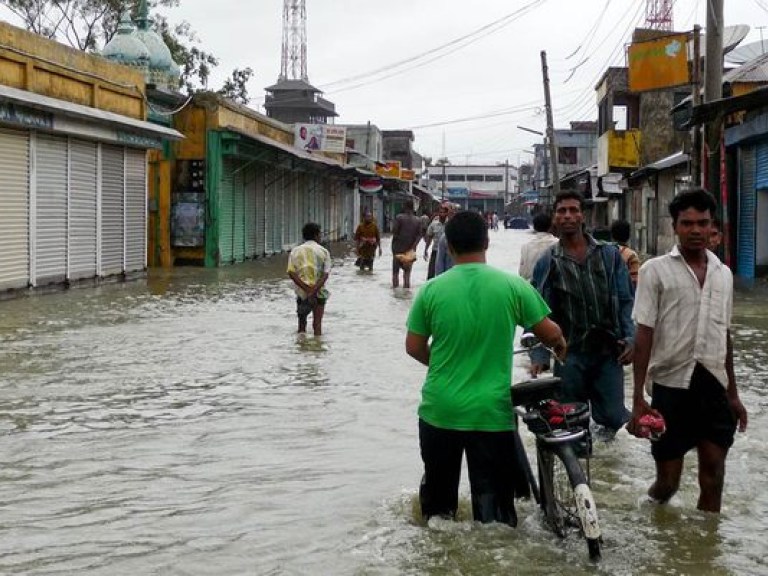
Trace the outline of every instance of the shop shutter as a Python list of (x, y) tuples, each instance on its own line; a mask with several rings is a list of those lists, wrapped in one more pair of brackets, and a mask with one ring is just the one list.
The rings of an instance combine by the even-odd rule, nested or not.
[(266, 195), (265, 188), (266, 170), (261, 166), (257, 166), (254, 172), (255, 204), (256, 214), (256, 246), (255, 248), (257, 257), (265, 254), (266, 246)]
[(265, 236), (266, 240), (265, 245), (265, 254), (273, 254), (276, 250), (274, 241), (275, 235), (275, 224), (277, 191), (279, 187), (279, 171), (276, 169), (268, 169), (266, 172), (265, 197)]
[(29, 138), (26, 132), (0, 130), (0, 230), (2, 234), (0, 253), (0, 290), (4, 289), (26, 287), (29, 283)]
[(124, 200), (125, 168), (124, 149), (116, 146), (102, 145), (102, 177), (101, 228), (101, 275), (105, 276), (122, 273), (124, 268), (123, 263), (125, 247), (124, 242)]
[(34, 261), (34, 274), (33, 285), (37, 286), (64, 281), (67, 273), (67, 240), (68, 228), (67, 224), (68, 202), (67, 193), (68, 171), (68, 143), (66, 137), (38, 134), (35, 137), (35, 222), (34, 228), (35, 240), (32, 257)]
[(243, 164), (237, 166), (233, 175), (233, 259), (237, 262), (242, 262), (245, 257), (245, 233), (246, 227), (245, 222), (246, 218), (245, 205), (245, 197), (243, 173)]
[(768, 143), (761, 143), (755, 146), (755, 160), (756, 164), (755, 179), (755, 190), (761, 190), (768, 189)]
[(253, 165), (243, 171), (242, 183), (244, 191), (244, 212), (245, 234), (245, 254), (246, 258), (254, 258), (256, 254), (257, 218), (256, 201), (256, 186), (255, 181), (256, 175), (256, 171)]
[(745, 278), (754, 278), (755, 272), (755, 241), (756, 219), (756, 151), (754, 146), (740, 147), (740, 168), (739, 172), (740, 178), (739, 187), (737, 247), (737, 274)]
[(142, 149), (126, 148), (126, 191), (125, 218), (126, 226), (125, 235), (126, 257), (125, 270), (131, 272), (146, 269), (146, 253), (147, 239), (146, 222), (147, 188), (146, 170), (147, 164), (146, 151)]
[(233, 172), (236, 167), (236, 163), (231, 159), (225, 158), (222, 167), (222, 172), (219, 184), (219, 264), (230, 263), (234, 260), (233, 249), (233, 241), (234, 225), (233, 212), (234, 208), (233, 191)]
[(97, 192), (97, 148), (97, 144), (90, 142), (73, 139), (70, 142), (70, 178), (69, 245), (69, 277), (73, 279), (94, 277), (97, 273), (97, 237), (98, 215)]
[(287, 203), (288, 207), (286, 220), (285, 243), (293, 245), (297, 244), (300, 236), (298, 220), (299, 220), (298, 192), (299, 182), (299, 173), (290, 173), (290, 183), (287, 196)]
[(284, 170), (280, 170), (279, 177), (275, 187), (274, 223), (273, 236), (273, 248), (275, 252), (281, 252), (283, 248), (284, 204), (286, 191), (286, 186), (289, 181), (289, 173)]

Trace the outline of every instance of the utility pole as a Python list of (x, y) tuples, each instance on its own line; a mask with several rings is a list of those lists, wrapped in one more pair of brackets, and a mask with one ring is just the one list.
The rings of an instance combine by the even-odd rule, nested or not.
[[(722, 98), (722, 78), (723, 56), (722, 48), (723, 36), (723, 0), (708, 0), (707, 5), (706, 30), (705, 40), (706, 44), (705, 61), (704, 94), (704, 103)], [(720, 195), (715, 192), (718, 186), (719, 178), (719, 154), (722, 119), (716, 118), (705, 125), (705, 133), (707, 149), (707, 177), (705, 184), (717, 198)]]
[(547, 137), (549, 146), (552, 180), (552, 184), (553, 196), (559, 194), (560, 190), (559, 178), (557, 164), (557, 149), (554, 135), (553, 118), (550, 93), (550, 88), (546, 55), (546, 51), (541, 50), (541, 60), (544, 86), (547, 128)]
[[(696, 24), (693, 31), (694, 51), (694, 56), (692, 65), (693, 79), (692, 99), (694, 109), (701, 104), (701, 65), (700, 42), (701, 30), (700, 26)], [(692, 130), (691, 174), (693, 186), (701, 186), (701, 181), (702, 139), (700, 126), (694, 126)]]

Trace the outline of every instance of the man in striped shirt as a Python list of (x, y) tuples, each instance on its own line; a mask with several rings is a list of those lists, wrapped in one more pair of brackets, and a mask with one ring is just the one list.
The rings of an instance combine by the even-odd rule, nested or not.
[[(555, 375), (564, 379), (560, 400), (567, 401), (590, 402), (593, 420), (601, 427), (599, 438), (609, 441), (630, 418), (624, 403), (624, 374), (622, 364), (631, 364), (635, 329), (631, 319), (633, 299), (628, 269), (615, 245), (597, 241), (583, 231), (583, 198), (577, 192), (565, 191), (555, 197), (553, 222), (560, 240), (541, 256), (534, 268), (532, 281), (552, 310), (551, 319), (562, 327), (568, 343), (569, 351), (565, 362), (554, 369)], [(533, 350), (531, 372), (534, 376), (545, 369), (548, 359), (545, 351)]]

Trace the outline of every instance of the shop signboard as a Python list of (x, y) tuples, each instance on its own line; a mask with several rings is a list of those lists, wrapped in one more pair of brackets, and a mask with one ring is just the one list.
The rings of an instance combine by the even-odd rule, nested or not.
[(690, 82), (688, 63), (687, 34), (668, 35), (651, 41), (633, 43), (629, 47), (628, 52), (629, 70), (628, 75), (630, 92), (640, 92), (667, 88), (686, 84)]
[(294, 140), (294, 146), (301, 149), (309, 151), (319, 151), (333, 153), (344, 153), (346, 150), (346, 128), (329, 125), (296, 123), (295, 125)]

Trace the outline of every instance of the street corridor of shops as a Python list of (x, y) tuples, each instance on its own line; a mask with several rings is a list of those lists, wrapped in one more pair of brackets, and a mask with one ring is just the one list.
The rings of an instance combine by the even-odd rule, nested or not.
[[(666, 508), (652, 505), (643, 497), (654, 472), (648, 443), (621, 432), (612, 444), (598, 444), (592, 465), (593, 487), (604, 532), (604, 559), (598, 566), (590, 564), (582, 540), (561, 541), (544, 527), (533, 503), (518, 502), (519, 528), (468, 522), (468, 484), (462, 479), (462, 521), (427, 528), (419, 523), (416, 493), (421, 475), (416, 410), (425, 369), (404, 353), (405, 321), (411, 301), (426, 275), (426, 262), (417, 261), (412, 291), (391, 289), (389, 239), (372, 274), (357, 271), (350, 246), (337, 245), (322, 338), (297, 338), (294, 299), (283, 256), (217, 269), (179, 268), (172, 271), (150, 270), (147, 279), (0, 302), (0, 574), (40, 574), (491, 575), (497, 574), (716, 575), (768, 574), (768, 490), (768, 402), (765, 391), (768, 331), (767, 291), (739, 292), (735, 308), (736, 372), (750, 420), (748, 432), (738, 435), (728, 461), (723, 514), (718, 517), (697, 512), (695, 456), (689, 455), (681, 491)], [(515, 272), (526, 230), (491, 231), (490, 263)]]

